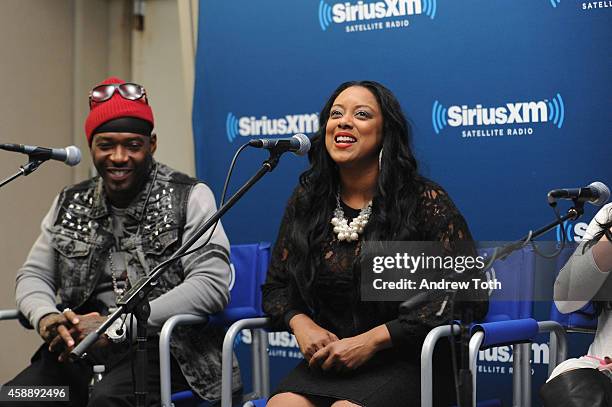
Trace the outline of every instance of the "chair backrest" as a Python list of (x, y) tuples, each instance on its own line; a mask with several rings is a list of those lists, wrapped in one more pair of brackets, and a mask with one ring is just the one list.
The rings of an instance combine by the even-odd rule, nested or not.
[(590, 302), (579, 310), (568, 314), (564, 314), (559, 311), (554, 302), (552, 302), (551, 309), (550, 320), (558, 322), (568, 331), (583, 332), (594, 332), (597, 328), (598, 320), (592, 303)]
[[(525, 247), (513, 253), (503, 260), (497, 260), (487, 274), (488, 278), (495, 279), (501, 283), (501, 290), (495, 290), (491, 293), (488, 312), (485, 318), (485, 322), (492, 322), (528, 318), (533, 317), (533, 299), (535, 267), (535, 256), (532, 247)], [(493, 249), (479, 249), (479, 254), (489, 256), (493, 253)]]
[(261, 307), (261, 286), (264, 282), (270, 259), (270, 243), (262, 242), (263, 243), (231, 245), (230, 256), (232, 276), (230, 284), (230, 302), (222, 312), (211, 316), (212, 321), (225, 324), (234, 322), (240, 319), (257, 317), (263, 315)]
[[(564, 314), (559, 311), (553, 300), (551, 307), (550, 319), (559, 323), (568, 331), (587, 332), (594, 332), (597, 328), (597, 318), (595, 314), (595, 310), (593, 304), (589, 302), (579, 310), (568, 314)], [(570, 245), (562, 250), (560, 254), (557, 258), (556, 269), (556, 276), (576, 249), (576, 245)]]

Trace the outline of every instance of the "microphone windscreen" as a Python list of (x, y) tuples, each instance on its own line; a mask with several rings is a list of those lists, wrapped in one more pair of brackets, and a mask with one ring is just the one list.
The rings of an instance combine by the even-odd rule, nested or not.
[(292, 137), (299, 141), (300, 146), (298, 150), (294, 152), (296, 155), (300, 156), (304, 155), (310, 150), (311, 144), (310, 140), (306, 135), (301, 133), (297, 133)]
[(600, 206), (604, 204), (609, 200), (610, 196), (610, 190), (604, 183), (597, 181), (590, 184), (589, 187), (593, 188), (599, 192), (599, 198), (595, 201), (591, 202), (596, 206)]
[(71, 166), (75, 166), (80, 163), (81, 159), (81, 152), (79, 148), (73, 145), (66, 147), (66, 158), (64, 162), (68, 165)]

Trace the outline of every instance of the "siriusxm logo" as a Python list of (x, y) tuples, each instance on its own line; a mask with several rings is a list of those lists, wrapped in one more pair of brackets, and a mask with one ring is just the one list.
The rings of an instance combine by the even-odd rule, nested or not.
[(278, 136), (291, 135), (297, 133), (313, 133), (319, 128), (319, 119), (317, 113), (287, 115), (283, 117), (272, 119), (262, 115), (259, 119), (253, 116), (237, 118), (231, 111), (226, 118), (226, 131), (229, 142), (233, 142), (239, 136), (247, 137), (252, 136)]
[(563, 239), (561, 226), (565, 231), (568, 242), (578, 242), (582, 241), (588, 226), (588, 224), (584, 222), (580, 222), (574, 223), (569, 221), (565, 221), (562, 226), (558, 225), (556, 228), (556, 237), (558, 242), (561, 242)]
[(556, 127), (561, 128), (563, 124), (565, 113), (564, 103), (559, 93), (550, 100), (509, 103), (496, 107), (483, 107), (480, 103), (473, 107), (465, 105), (455, 105), (445, 108), (438, 100), (434, 101), (432, 109), (432, 123), (435, 133), (439, 134), (444, 127), (449, 126), (455, 127), (464, 126), (480, 126), (553, 122)]
[(561, 0), (550, 0), (550, 2), (555, 9), (559, 3), (560, 5)]
[[(288, 332), (285, 331), (281, 332), (268, 332), (268, 344), (275, 347), (294, 348), (299, 351), (299, 346), (295, 337), (295, 336)], [(240, 339), (243, 343), (248, 344), (252, 344), (252, 335), (250, 330), (246, 329), (241, 331)]]
[[(513, 354), (511, 346), (501, 346), (479, 351), (478, 360), (482, 362), (486, 362), (511, 363), (513, 360)], [(537, 343), (533, 342), (530, 347), (530, 360), (535, 364), (548, 364), (550, 357), (550, 351), (548, 343)], [(481, 369), (479, 365), (479, 371), (484, 371), (488, 373), (506, 373), (505, 369), (490, 370), (490, 365), (488, 371)], [(485, 364), (484, 369), (488, 368)], [(508, 373), (512, 373), (511, 369)]]
[(320, 0), (318, 14), (319, 21), (321, 29), (324, 31), (333, 23), (337, 24), (359, 22), (365, 22), (378, 19), (384, 19), (402, 17), (414, 15), (425, 14), (434, 20), (437, 7), (437, 0), (388, 0), (372, 2), (367, 2), (360, 0), (355, 3), (345, 2), (334, 4), (332, 7), (323, 0)]

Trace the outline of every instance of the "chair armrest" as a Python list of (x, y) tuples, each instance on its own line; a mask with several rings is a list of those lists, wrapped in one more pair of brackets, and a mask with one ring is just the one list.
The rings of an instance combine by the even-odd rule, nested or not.
[(159, 346), (160, 370), (160, 381), (161, 405), (164, 407), (169, 407), (172, 405), (171, 400), (171, 382), (170, 341), (172, 333), (175, 327), (181, 325), (188, 325), (199, 324), (208, 322), (208, 317), (186, 314), (180, 314), (170, 317), (164, 324), (160, 333)]
[[(232, 367), (233, 347), (236, 336), (244, 329), (261, 328), (265, 328), (271, 326), (271, 319), (266, 317), (259, 317), (257, 318), (249, 318), (240, 320), (233, 323), (226, 332), (224, 339), (222, 351), (222, 379), (221, 402), (221, 407), (231, 407), (232, 399)], [(265, 376), (260, 379), (267, 381), (269, 374), (267, 360), (267, 352), (266, 355), (259, 355), (259, 365), (253, 372), (254, 376), (258, 375)], [(253, 352), (260, 352), (262, 349), (253, 349)], [(265, 346), (262, 346), (263, 350), (265, 352)], [(256, 357), (254, 355), (254, 361), (257, 361)], [(263, 386), (264, 390), (267, 387)]]
[(472, 327), (472, 334), (469, 345), (469, 355), (470, 369), (473, 375), (473, 399), (476, 400), (476, 394), (477, 386), (476, 379), (478, 351), (482, 348), (486, 348), (507, 345), (513, 345), (513, 405), (518, 405), (529, 407), (531, 402), (531, 374), (526, 373), (529, 367), (529, 347), (525, 343), (531, 342), (538, 333), (538, 322), (532, 318), (519, 319), (491, 322), (476, 324)]
[(550, 340), (549, 365), (548, 376), (550, 376), (555, 367), (560, 363), (566, 360), (567, 356), (567, 343), (566, 332), (562, 325), (555, 321), (540, 321), (538, 324), (538, 329), (540, 333), (550, 332)]
[[(170, 357), (170, 341), (172, 333), (175, 327), (180, 325), (197, 324), (210, 322), (208, 316), (201, 316), (185, 314), (180, 314), (169, 318), (164, 324), (160, 333), (159, 353), (160, 359), (160, 383), (161, 403), (162, 407), (172, 407), (171, 396)], [(238, 321), (232, 324), (225, 335), (223, 346), (222, 364), (222, 406), (231, 406), (232, 400), (232, 367), (233, 345), (235, 339), (237, 335), (242, 329), (259, 328), (269, 327), (272, 321), (268, 318), (251, 318)]]
[(16, 309), (9, 309), (5, 310), (0, 310), (0, 320), (6, 320), (15, 319), (19, 318), (20, 312)]
[(491, 322), (476, 324), (472, 327), (472, 335), (479, 331), (483, 331), (484, 335), (480, 346), (483, 347), (499, 346), (532, 341), (538, 333), (538, 324), (536, 320), (532, 318), (519, 319), (503, 321)]
[(443, 325), (432, 329), (427, 335), (422, 345), (421, 358), (421, 407), (433, 407), (433, 354), (436, 344), (441, 338), (451, 336), (451, 334), (458, 334), (460, 329), (458, 325)]
[(24, 328), (29, 329), (33, 329), (30, 323), (27, 319), (19, 310), (15, 309), (8, 309), (6, 310), (0, 310), (0, 320), (5, 320), (18, 319), (20, 323)]

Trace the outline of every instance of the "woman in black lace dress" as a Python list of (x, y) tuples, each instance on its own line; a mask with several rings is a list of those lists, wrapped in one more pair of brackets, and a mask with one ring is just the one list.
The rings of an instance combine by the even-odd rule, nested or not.
[[(321, 127), (313, 140), (309, 156), (311, 167), (300, 176), (300, 184), (290, 198), (273, 252), (271, 265), (263, 289), (263, 308), (275, 321), (278, 328), (289, 329), (295, 334), (304, 359), (281, 383), (268, 403), (269, 407), (303, 406), (418, 406), (420, 401), (419, 358), (422, 341), (430, 329), (450, 321), (449, 306), (438, 316), (442, 301), (433, 301), (407, 315), (399, 315), (397, 302), (365, 302), (360, 300), (358, 259), (362, 240), (397, 241), (441, 241), (447, 253), (453, 253), (458, 242), (472, 239), (465, 221), (444, 190), (436, 184), (418, 175), (417, 164), (410, 147), (410, 128), (394, 95), (378, 82), (364, 81), (343, 83), (331, 96), (320, 114)], [(436, 352), (434, 383), (437, 405), (449, 406), (455, 395), (448, 343)]]

